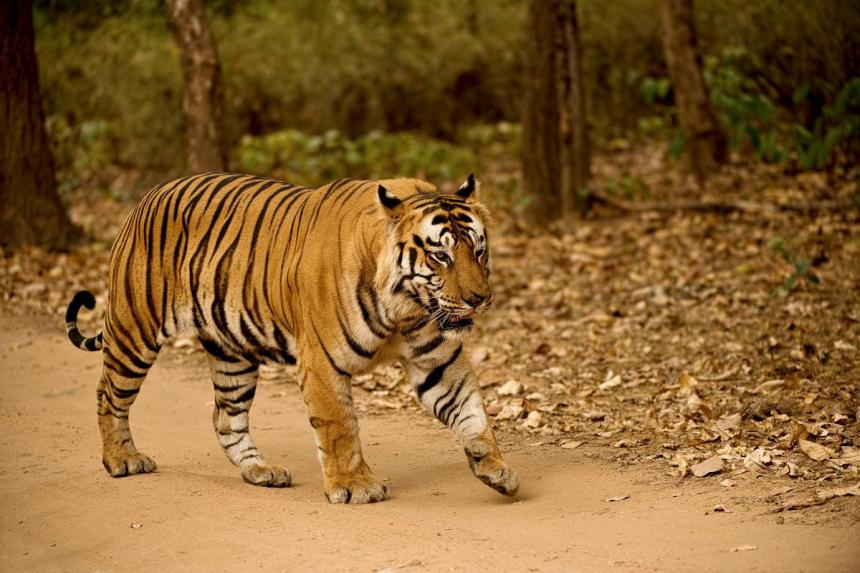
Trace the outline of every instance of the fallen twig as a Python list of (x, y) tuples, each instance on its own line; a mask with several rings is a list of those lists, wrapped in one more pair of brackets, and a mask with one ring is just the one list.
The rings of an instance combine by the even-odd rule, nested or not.
[(717, 213), (729, 213), (733, 212), (752, 213), (764, 213), (782, 211), (805, 213), (825, 211), (835, 212), (853, 209), (860, 207), (854, 200), (838, 201), (827, 201), (811, 204), (795, 204), (791, 203), (777, 204), (765, 204), (748, 201), (712, 201), (708, 200), (696, 201), (686, 201), (670, 203), (635, 203), (596, 192), (591, 192), (593, 201), (611, 206), (625, 211), (636, 212), (660, 212), (687, 211)]

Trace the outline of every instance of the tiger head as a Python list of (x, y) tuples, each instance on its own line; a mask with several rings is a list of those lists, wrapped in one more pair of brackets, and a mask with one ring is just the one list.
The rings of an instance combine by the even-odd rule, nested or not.
[(389, 258), (388, 268), (394, 271), (388, 278), (386, 287), (391, 294), (404, 294), (427, 312), (427, 321), (434, 321), (440, 330), (456, 333), (472, 326), (474, 317), (486, 311), (492, 302), (492, 291), (489, 282), (489, 252), (487, 231), (483, 221), (487, 219), (487, 211), (475, 199), (480, 183), (470, 174), (454, 194), (442, 194), (430, 185), (417, 182), (418, 192), (401, 199), (380, 183), (378, 190), (378, 199), (390, 219)]

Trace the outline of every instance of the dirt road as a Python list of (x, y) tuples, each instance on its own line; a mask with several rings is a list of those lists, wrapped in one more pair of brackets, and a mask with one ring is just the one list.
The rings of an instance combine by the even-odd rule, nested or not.
[[(379, 476), (389, 480), (393, 497), (384, 503), (364, 506), (329, 506), (325, 500), (310, 429), (296, 389), (261, 385), (251, 416), (257, 442), (268, 459), (287, 464), (295, 482), (290, 489), (274, 490), (246, 485), (221, 451), (211, 428), (212, 393), (203, 361), (182, 364), (166, 353), (152, 371), (133, 410), (132, 425), (137, 445), (159, 463), (158, 473), (112, 480), (100, 466), (94, 387), (100, 367), (99, 355), (79, 352), (68, 343), (58, 324), (0, 314), (0, 409), (4, 451), (0, 473), (0, 570), (13, 571), (263, 570), (268, 571), (692, 571), (860, 571), (860, 524), (819, 520), (819, 524), (797, 523), (769, 514), (760, 488), (728, 490), (715, 478), (679, 483), (660, 466), (624, 468), (601, 460), (587, 445), (575, 450), (529, 446), (517, 435), (500, 436), (509, 460), (521, 473), (522, 491), (514, 500), (502, 497), (476, 481), (448, 432), (428, 417), (409, 412), (362, 418), (362, 435), (367, 458)], [(729, 513), (713, 513), (716, 504), (726, 505)], [(626, 495), (630, 498), (612, 503), (606, 499)]]

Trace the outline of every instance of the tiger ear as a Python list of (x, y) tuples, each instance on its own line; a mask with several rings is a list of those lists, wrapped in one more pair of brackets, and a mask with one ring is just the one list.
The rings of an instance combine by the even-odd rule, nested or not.
[(380, 184), (378, 187), (378, 198), (380, 203), (391, 218), (398, 218), (402, 213), (403, 204), (402, 200), (393, 195), (387, 188)]
[(476, 193), (480, 187), (480, 182), (475, 178), (474, 174), (469, 174), (465, 181), (457, 188), (456, 195), (474, 202)]

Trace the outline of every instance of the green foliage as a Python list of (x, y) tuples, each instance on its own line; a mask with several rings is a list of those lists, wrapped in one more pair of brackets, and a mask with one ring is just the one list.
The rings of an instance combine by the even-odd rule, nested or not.
[(626, 171), (622, 171), (620, 175), (609, 179), (605, 186), (605, 193), (610, 196), (617, 196), (629, 200), (651, 196), (651, 190), (647, 184), (640, 178), (632, 175)]
[(777, 110), (755, 79), (743, 70), (757, 68), (754, 57), (744, 49), (726, 49), (720, 58), (712, 57), (706, 59), (704, 72), (711, 99), (729, 137), (729, 144), (732, 149), (739, 150), (747, 145), (760, 161), (768, 163), (780, 163), (786, 158), (786, 151), (781, 142), (781, 138), (778, 132), (780, 125), (777, 120)]
[(785, 278), (781, 285), (772, 291), (772, 295), (785, 296), (789, 295), (798, 284), (804, 280), (812, 284), (819, 284), (820, 280), (812, 270), (813, 266), (813, 261), (808, 260), (790, 250), (782, 237), (774, 236), (769, 243), (770, 249), (793, 267), (793, 272)]
[(651, 113), (639, 118), (637, 126), (639, 132), (647, 136), (657, 136), (671, 130), (676, 121), (676, 112), (670, 97), (672, 92), (671, 80), (667, 77), (656, 77), (648, 76), (642, 79), (639, 89), (642, 99)]
[[(517, 123), (520, 114), (526, 9), (522, 0), (205, 0), (223, 64), (229, 144), (235, 148), (246, 134), (255, 138), (287, 129), (319, 134), (334, 129), (354, 140), (374, 131), (411, 131), (473, 147), (481, 129)], [(57, 160), (63, 177), (110, 162), (125, 169), (174, 174), (183, 172), (184, 128), (181, 107), (182, 82), (177, 52), (166, 26), (162, 0), (36, 0), (37, 47), (45, 106), (60, 149)], [(853, 140), (853, 128), (842, 129), (843, 119), (827, 117), (817, 125), (821, 109), (810, 102), (836, 102), (839, 88), (860, 74), (856, 54), (860, 52), (860, 7), (855, 3), (833, 0), (810, 2), (726, 0), (695, 5), (699, 44), (706, 59), (717, 60), (713, 70), (736, 144), (766, 161), (793, 161), (816, 168)], [(673, 112), (661, 41), (657, 0), (580, 1), (578, 7), (589, 121), (596, 139), (628, 135), (630, 130), (672, 138), (671, 154), (679, 155), (683, 144)], [(497, 159), (503, 150), (518, 158), (518, 141), (493, 138), (493, 143), (476, 149), (476, 160)], [(799, 105), (791, 102), (798, 85), (808, 88)], [(724, 65), (727, 46), (745, 47)]]
[[(761, 162), (796, 166), (799, 170), (820, 170), (827, 167), (835, 151), (840, 148), (850, 153), (856, 153), (860, 136), (860, 77), (851, 79), (838, 93), (831, 105), (823, 107), (823, 111), (813, 119), (812, 129), (792, 120), (791, 109), (781, 108), (773, 102), (774, 92), (768, 81), (757, 74), (761, 66), (756, 56), (743, 49), (729, 47), (718, 57), (710, 57), (705, 60), (704, 74), (710, 97), (723, 127), (727, 132), (730, 149), (741, 152), (749, 151)], [(640, 86), (641, 96), (653, 114), (639, 119), (639, 131), (646, 135), (657, 135), (668, 132), (670, 140), (668, 155), (673, 158), (681, 157), (684, 147), (683, 133), (677, 126), (676, 110), (668, 96), (672, 93), (668, 78), (656, 77), (645, 77)], [(800, 107), (815, 97), (809, 85), (795, 89), (792, 100), (792, 109)]]
[(235, 151), (241, 170), (250, 173), (267, 173), (299, 184), (317, 185), (339, 178), (375, 179), (397, 176), (417, 177), (434, 181), (457, 181), (474, 169), (475, 157), (471, 150), (417, 134), (404, 132), (392, 133), (373, 132), (357, 139), (350, 139), (336, 130), (330, 130), (321, 135), (309, 135), (296, 130), (285, 130), (259, 137), (245, 136)]
[[(818, 118), (811, 132), (801, 125), (795, 125), (795, 137), (799, 168), (803, 170), (820, 170), (825, 168), (833, 151), (844, 142), (855, 147), (860, 136), (860, 77), (853, 79), (840, 91), (832, 105), (825, 108), (823, 115)], [(795, 100), (801, 100), (807, 97), (807, 91), (801, 90)]]
[(98, 171), (104, 170), (120, 162), (117, 156), (116, 138), (107, 122), (100, 120), (89, 121), (73, 126), (61, 116), (52, 116), (46, 124), (54, 140), (54, 159), (58, 166), (59, 193), (64, 194), (71, 193), (80, 182), (81, 178)]
[[(102, 16), (89, 15), (83, 22), (71, 15), (49, 21), (44, 13), (37, 20), (37, 45), (43, 101), (58, 149), (58, 166), (61, 171), (71, 171), (90, 165), (93, 169), (108, 162), (125, 167), (157, 171), (177, 170), (184, 155), (184, 139), (181, 103), (181, 77), (178, 60), (163, 17), (157, 10)], [(94, 152), (94, 158), (79, 157)], [(81, 146), (72, 153), (70, 147)]]
[(643, 79), (639, 89), (646, 104), (650, 106), (659, 100), (662, 101), (666, 100), (671, 90), (671, 81), (666, 77), (655, 78), (650, 76)]

